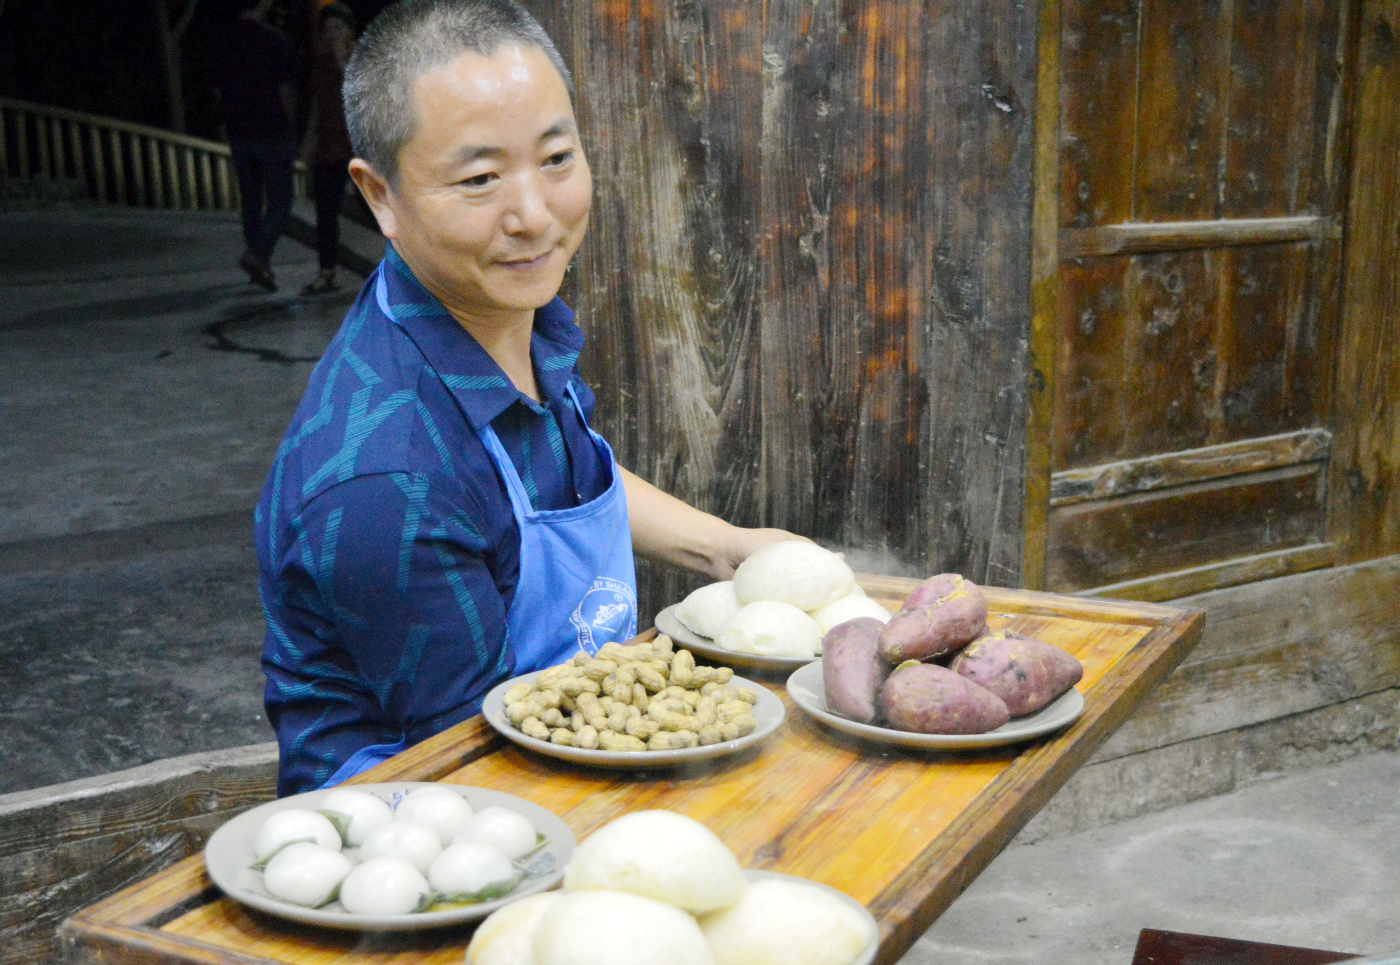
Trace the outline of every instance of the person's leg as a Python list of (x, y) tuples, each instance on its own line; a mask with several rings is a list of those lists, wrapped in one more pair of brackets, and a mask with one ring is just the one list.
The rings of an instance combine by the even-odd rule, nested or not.
[(312, 186), (316, 212), (316, 239), (320, 272), (316, 278), (302, 289), (301, 295), (318, 295), (337, 289), (335, 275), (339, 252), (339, 221), (345, 183), (348, 178), (347, 164), (343, 162), (317, 163), (312, 168)]
[(316, 164), (313, 171), (316, 211), (316, 230), (319, 266), (324, 271), (334, 271), (337, 265), (339, 248), (339, 219), (345, 183), (348, 173), (346, 163)]
[(259, 246), (254, 252), (265, 264), (269, 264), (275, 247), (286, 226), (293, 202), (293, 180), (295, 157), (295, 145), (289, 141), (269, 143), (264, 158), (264, 167), (266, 206), (258, 238)]
[(239, 185), (242, 227), (246, 250), (250, 253), (255, 250), (261, 221), (262, 200), (261, 165), (257, 156), (256, 146), (248, 142), (232, 141), (230, 147), (231, 159)]

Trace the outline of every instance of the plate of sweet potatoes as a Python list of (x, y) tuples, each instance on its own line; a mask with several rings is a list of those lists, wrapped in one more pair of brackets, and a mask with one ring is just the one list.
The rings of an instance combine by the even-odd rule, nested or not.
[(989, 747), (1026, 740), (1060, 729), (1077, 719), (1084, 707), (1083, 697), (1072, 687), (1082, 678), (1083, 668), (1071, 654), (1053, 645), (1010, 631), (987, 631), (987, 605), (980, 588), (956, 574), (940, 574), (922, 583), (887, 624), (865, 616), (835, 626), (823, 637), (823, 659), (796, 670), (788, 679), (788, 691), (795, 703), (830, 727), (861, 737), (895, 745), (947, 749)]

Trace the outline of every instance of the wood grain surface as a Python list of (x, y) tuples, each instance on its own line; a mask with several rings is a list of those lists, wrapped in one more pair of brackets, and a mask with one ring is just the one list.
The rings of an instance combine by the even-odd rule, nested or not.
[[(581, 371), (599, 390), (597, 421), (626, 466), (675, 495), (740, 525), (776, 525), (866, 556), (866, 568), (886, 572), (959, 571), (982, 582), (1016, 586), (1020, 575), (1030, 316), (1029, 271), (1038, 4), (810, 0), (764, 4), (679, 0), (534, 1), (528, 4), (554, 36), (578, 79), (580, 124), (596, 180), (592, 224), (570, 286), (588, 342)], [(654, 613), (695, 586), (688, 574), (640, 566), (641, 610)]]
[[(1050, 471), (1055, 478), (1074, 473), (1106, 479), (1125, 463), (1170, 463), (1178, 453), (1237, 443), (1252, 446), (1279, 435), (1326, 431), (1331, 425), (1350, 103), (1348, 97), (1355, 3), (1292, 0), (1065, 0), (1061, 17), (1059, 231), (1060, 287)], [(1236, 562), (1280, 550), (1279, 531), (1242, 520), (1212, 546), (1186, 535), (1193, 523), (1159, 527), (1162, 501), (1145, 500), (1067, 514), (1048, 513), (1044, 572), (1050, 589), (1084, 589), (1212, 566), (1217, 577), (1246, 578), (1253, 570)], [(1186, 486), (1219, 488), (1218, 500), (1184, 490), (1170, 503), (1207, 529), (1253, 469), (1225, 462), (1198, 465)], [(1324, 504), (1312, 503), (1313, 521), (1292, 527), (1285, 544), (1323, 541)], [(1142, 543), (1159, 545), (1184, 537), (1192, 551), (1159, 554)], [(1122, 492), (1079, 492), (1075, 498), (1115, 500)], [(1116, 535), (1101, 525), (1118, 519)], [(1073, 575), (1062, 565), (1073, 555)]]
[[(1063, 734), (1016, 747), (969, 753), (918, 752), (864, 744), (825, 729), (783, 696), (788, 717), (775, 735), (756, 749), (703, 765), (643, 772), (597, 771), (544, 759), (493, 736), (477, 717), (358, 777), (359, 782), (428, 778), (516, 793), (561, 815), (580, 839), (616, 816), (642, 808), (670, 808), (705, 822), (736, 853), (742, 865), (802, 875), (843, 890), (871, 908), (882, 930), (880, 962), (894, 962), (1194, 643), (1201, 630), (1200, 611), (993, 589), (989, 594), (993, 625), (1016, 628), (1067, 648), (1084, 663), (1085, 714)], [(394, 938), (357, 938), (293, 926), (242, 909), (212, 891), (197, 859), (187, 861), (74, 917), (65, 928), (67, 946), (74, 961), (239, 962), (269, 960), (291, 963), (459, 961), (470, 929)], [(913, 582), (886, 578), (861, 581), (875, 599), (903, 599)]]
[(1361, 8), (1350, 203), (1342, 318), (1336, 379), (1337, 425), (1328, 522), (1348, 560), (1361, 560), (1400, 552), (1400, 365), (1400, 242), (1400, 167), (1396, 160), (1396, 145), (1400, 140), (1400, 4), (1397, 0), (1367, 0)]

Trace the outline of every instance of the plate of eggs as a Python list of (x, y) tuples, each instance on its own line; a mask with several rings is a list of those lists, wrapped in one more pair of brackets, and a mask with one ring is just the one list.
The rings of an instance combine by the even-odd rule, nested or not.
[(447, 784), (408, 782), (343, 786), (291, 796), (253, 808), (222, 825), (208, 840), (204, 854), (209, 877), (235, 901), (273, 915), (313, 925), (357, 931), (408, 931), (450, 925), (485, 917), (508, 903), (555, 886), (572, 856), (577, 842), (567, 825), (549, 810), (505, 792)]

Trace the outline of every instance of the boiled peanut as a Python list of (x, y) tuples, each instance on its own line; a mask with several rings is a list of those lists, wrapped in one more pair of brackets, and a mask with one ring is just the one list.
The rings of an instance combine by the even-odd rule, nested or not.
[(669, 670), (671, 680), (676, 684), (684, 687), (689, 685), (695, 669), (694, 657), (689, 651), (681, 650), (675, 652), (671, 658)]
[(564, 746), (573, 746), (574, 742), (574, 732), (570, 729), (561, 727), (553, 730), (550, 735), (551, 742)]
[(522, 682), (510, 688), (506, 693), (504, 697), (504, 703), (508, 705), (522, 701), (532, 693), (534, 688), (531, 684)]
[(574, 738), (574, 746), (586, 749), (597, 749), (600, 745), (600, 733), (597, 729), (590, 725), (586, 725), (579, 729)]
[(530, 716), (524, 719), (520, 725), (520, 729), (528, 736), (541, 740), (549, 740), (551, 735), (549, 728), (542, 723), (538, 717)]
[(670, 750), (696, 747), (699, 742), (697, 732), (688, 730), (671, 732), (667, 731), (660, 731), (650, 737), (647, 742), (647, 748), (651, 750)]
[(602, 750), (613, 751), (646, 751), (646, 744), (636, 737), (624, 734), (617, 734), (610, 731), (598, 733), (599, 745)]

